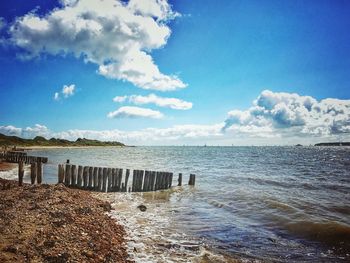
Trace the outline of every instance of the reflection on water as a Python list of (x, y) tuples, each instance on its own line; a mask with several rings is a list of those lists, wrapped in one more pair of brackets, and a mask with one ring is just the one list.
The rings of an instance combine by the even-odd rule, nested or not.
[[(62, 149), (33, 151), (33, 155), (49, 156), (50, 163), (45, 166), (45, 182), (57, 182), (57, 163), (70, 159), (71, 163), (83, 165), (158, 170), (184, 174), (185, 183), (190, 173), (195, 173), (197, 177), (195, 188), (187, 186), (162, 193), (154, 194), (110, 194), (116, 209), (112, 215), (128, 224), (132, 238), (130, 245), (136, 251), (140, 251), (140, 262), (151, 261), (164, 257), (177, 258), (177, 262), (187, 262), (189, 258), (194, 262), (201, 254), (203, 261), (209, 251), (215, 255), (238, 256), (248, 259), (283, 261), (308, 261), (343, 262), (350, 261), (350, 148), (344, 147), (166, 147), (135, 147), (129, 148)], [(141, 203), (145, 203), (148, 208), (143, 214), (136, 207)], [(158, 254), (147, 253), (147, 249), (153, 245)], [(139, 235), (146, 240), (141, 242), (135, 235)], [(174, 184), (177, 179), (174, 175)]]

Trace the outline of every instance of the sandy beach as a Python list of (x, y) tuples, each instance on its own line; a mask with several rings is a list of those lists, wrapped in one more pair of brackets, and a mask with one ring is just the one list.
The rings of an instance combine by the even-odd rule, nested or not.
[(70, 189), (61, 184), (57, 185), (25, 185), (19, 188), (16, 181), (0, 179), (0, 262), (130, 262), (125, 246), (125, 232), (123, 227), (118, 224), (105, 213), (111, 210), (110, 203), (93, 198), (89, 192)]

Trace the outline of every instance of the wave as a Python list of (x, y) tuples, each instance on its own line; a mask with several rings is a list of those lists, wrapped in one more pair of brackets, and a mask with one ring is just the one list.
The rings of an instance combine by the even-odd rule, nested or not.
[(349, 244), (350, 236), (350, 226), (346, 224), (335, 221), (318, 222), (314, 222), (310, 221), (301, 220), (299, 221), (287, 224), (286, 228), (290, 233), (307, 238), (313, 240), (319, 241), (331, 245), (335, 245), (346, 246), (350, 250), (350, 242)]

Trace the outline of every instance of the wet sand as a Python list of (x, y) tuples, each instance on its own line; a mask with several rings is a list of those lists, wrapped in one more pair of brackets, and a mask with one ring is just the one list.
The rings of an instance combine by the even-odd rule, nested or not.
[(19, 188), (16, 181), (0, 179), (0, 262), (130, 262), (126, 249), (124, 228), (105, 214), (111, 210), (110, 203), (94, 198), (89, 192), (70, 189), (61, 184), (57, 185), (25, 185)]

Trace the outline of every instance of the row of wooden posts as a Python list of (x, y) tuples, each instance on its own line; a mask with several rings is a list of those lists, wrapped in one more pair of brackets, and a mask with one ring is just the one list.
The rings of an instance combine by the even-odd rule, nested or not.
[(0, 153), (0, 159), (2, 159), (6, 161), (6, 162), (15, 163), (23, 162), (27, 164), (38, 163), (47, 163), (48, 159), (49, 158), (44, 157), (28, 156), (27, 157), (27, 153), (21, 152), (3, 152), (5, 153)]
[(7, 162), (14, 163), (18, 163), (18, 181), (20, 186), (24, 185), (23, 184), (24, 170), (24, 165), (26, 164), (30, 164), (31, 166), (31, 171), (30, 176), (31, 180), (31, 184), (35, 184), (36, 181), (39, 185), (40, 184), (42, 183), (43, 171), (43, 163), (47, 163), (48, 159), (48, 158), (45, 157), (27, 156), (27, 153), (23, 152), (11, 151), (5, 151), (0, 153), (0, 159), (1, 159)]
[[(84, 166), (79, 166), (67, 163), (67, 164), (58, 164), (58, 183), (64, 183), (66, 186), (88, 190), (104, 192), (144, 192), (168, 189), (172, 187), (173, 177), (173, 173), (167, 172), (162, 172), (138, 170), (133, 170), (132, 177), (132, 185), (128, 187), (128, 183), (130, 175), (130, 169), (125, 169), (125, 174), (123, 169), (117, 168), (96, 167)], [(190, 175), (189, 185), (195, 185), (195, 174)], [(182, 186), (182, 175), (180, 172), (178, 179), (178, 186)]]

